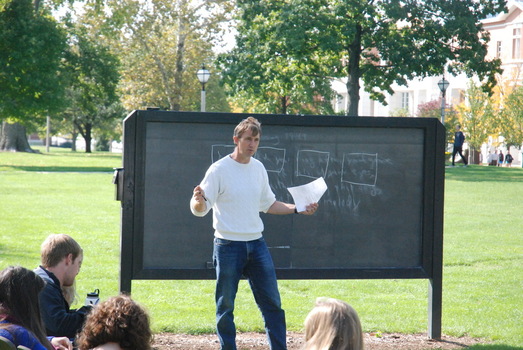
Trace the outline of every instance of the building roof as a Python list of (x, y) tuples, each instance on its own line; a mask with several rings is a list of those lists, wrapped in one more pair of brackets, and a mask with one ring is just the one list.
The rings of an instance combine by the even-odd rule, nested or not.
[(507, 6), (508, 12), (504, 12), (494, 16), (490, 17), (487, 18), (481, 21), (484, 25), (496, 24), (501, 22), (505, 22), (512, 13), (517, 10), (522, 11), (523, 11), (523, 1), (515, 0), (510, 0), (507, 2)]

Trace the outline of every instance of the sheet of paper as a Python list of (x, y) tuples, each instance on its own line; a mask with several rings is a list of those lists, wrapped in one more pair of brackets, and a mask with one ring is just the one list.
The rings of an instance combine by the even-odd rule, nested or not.
[(307, 205), (318, 202), (327, 189), (327, 186), (323, 177), (321, 177), (307, 184), (299, 186), (293, 187), (289, 187), (288, 190), (291, 194), (294, 200), (294, 202), (299, 213), (300, 212), (305, 211)]

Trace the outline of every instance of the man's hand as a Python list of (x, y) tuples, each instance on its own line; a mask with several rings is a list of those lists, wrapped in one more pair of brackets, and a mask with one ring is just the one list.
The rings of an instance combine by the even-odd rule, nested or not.
[(51, 342), (53, 346), (55, 349), (66, 350), (72, 350), (73, 348), (71, 341), (66, 337), (53, 337), (51, 340)]
[(318, 203), (312, 203), (306, 206), (306, 211), (299, 212), (299, 214), (308, 215), (312, 215), (315, 213), (319, 206)]
[(194, 209), (199, 212), (204, 212), (206, 209), (206, 204), (207, 198), (206, 200), (205, 195), (203, 190), (199, 185), (194, 188), (193, 193), (193, 199), (195, 200)]

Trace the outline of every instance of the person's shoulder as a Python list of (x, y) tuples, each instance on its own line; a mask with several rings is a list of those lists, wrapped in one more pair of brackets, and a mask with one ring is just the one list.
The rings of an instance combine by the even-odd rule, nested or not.
[(7, 322), (1, 322), (0, 324), (2, 324), (2, 328), (0, 328), (0, 337), (6, 338), (12, 342), (14, 341), (14, 338), (18, 336), (18, 334), (23, 332), (24, 328), (20, 326), (12, 324), (10, 324), (6, 325)]
[(224, 167), (227, 167), (227, 163), (228, 165), (232, 159), (228, 156), (224, 156), (226, 157), (221, 158), (210, 165), (209, 169), (207, 170), (210, 172), (214, 172)]
[(254, 166), (258, 167), (264, 170), (266, 170), (265, 165), (259, 160), (253, 157), (252, 156), (251, 161), (252, 161)]
[(24, 345), (25, 344), (33, 342), (36, 338), (24, 327), (19, 325), (14, 324), (10, 324), (0, 330), (0, 336), (4, 337), (11, 341), (15, 343)]
[(48, 283), (52, 283), (54, 284), (55, 282), (49, 272), (42, 267), (40, 266), (33, 270), (34, 273), (40, 277), (45, 281)]

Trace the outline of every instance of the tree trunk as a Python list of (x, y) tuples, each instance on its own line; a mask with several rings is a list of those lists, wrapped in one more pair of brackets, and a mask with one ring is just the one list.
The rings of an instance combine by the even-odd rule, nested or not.
[(179, 21), (179, 30), (177, 48), (175, 58), (174, 83), (173, 95), (173, 99), (171, 103), (171, 110), (177, 111), (181, 110), (181, 106), (183, 86), (183, 74), (185, 67), (184, 59), (185, 51), (185, 45), (187, 37), (186, 31), (187, 25), (184, 19), (180, 18)]
[(1, 126), (0, 135), (0, 151), (25, 152), (36, 153), (30, 146), (27, 138), (26, 131), (25, 127), (18, 123), (11, 124), (4, 121)]
[(287, 114), (287, 109), (288, 101), (289, 97), (287, 96), (282, 96), (281, 99), (281, 113), (283, 114)]
[(350, 45), (348, 49), (349, 53), (348, 74), (347, 87), (348, 95), (346, 111), (348, 116), (358, 116), (359, 112), (358, 112), (360, 96), (359, 95), (360, 88), (359, 81), (361, 74), (359, 65), (362, 50), (361, 47), (361, 43), (362, 29), (360, 25), (356, 25), (356, 32), (354, 40)]
[(72, 152), (76, 152), (77, 150), (76, 146), (76, 142), (78, 137), (78, 133), (76, 132), (76, 128), (74, 128), (74, 131), (72, 133), (72, 143), (71, 150)]
[(85, 127), (85, 138), (84, 136), (85, 141), (86, 153), (92, 153), (91, 147), (92, 135), (92, 125), (90, 124), (86, 124)]

